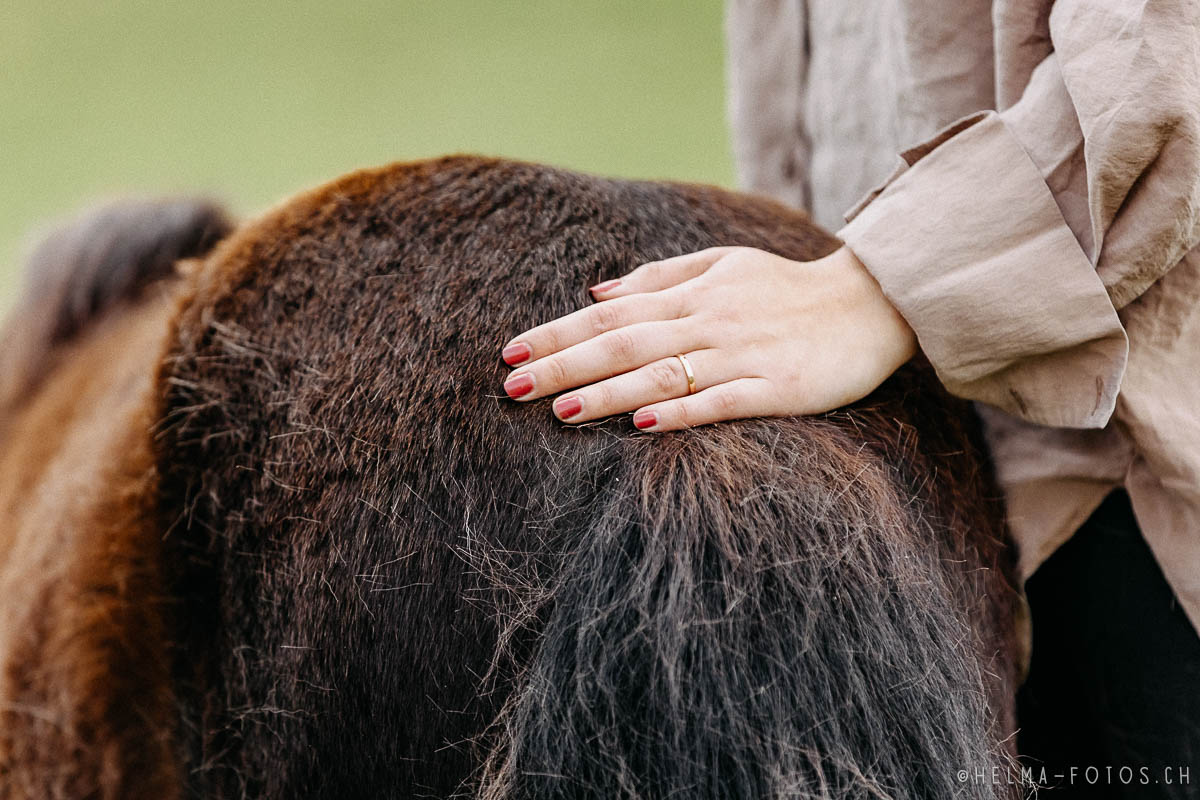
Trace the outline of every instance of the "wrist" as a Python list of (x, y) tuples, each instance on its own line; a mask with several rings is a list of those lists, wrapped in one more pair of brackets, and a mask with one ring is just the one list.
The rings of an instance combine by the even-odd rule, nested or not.
[(875, 352), (879, 355), (888, 374), (915, 356), (919, 349), (916, 334), (905, 319), (887, 297), (879, 283), (848, 246), (844, 245), (827, 258), (833, 260), (835, 269), (848, 277), (855, 289), (860, 307), (864, 310), (864, 320), (873, 335)]

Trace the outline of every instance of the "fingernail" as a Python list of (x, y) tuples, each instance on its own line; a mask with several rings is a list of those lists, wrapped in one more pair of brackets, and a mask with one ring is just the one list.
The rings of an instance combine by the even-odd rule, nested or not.
[(621, 283), (621, 279), (612, 279), (590, 287), (589, 291), (593, 293), (604, 293), (612, 290), (618, 287)]
[(571, 395), (572, 396), (561, 397), (555, 401), (554, 408), (557, 414), (560, 418), (565, 420), (575, 416), (581, 412), (583, 404), (582, 400), (579, 396)]
[(634, 414), (633, 421), (636, 427), (643, 430), (654, 426), (658, 423), (658, 418), (655, 412), (642, 410)]
[(519, 342), (507, 346), (501, 351), (502, 359), (510, 366), (516, 366), (528, 361), (532, 354), (531, 346), (523, 342)]
[(511, 377), (504, 383), (503, 388), (510, 398), (519, 398), (528, 394), (533, 390), (534, 381), (532, 375), (525, 373)]

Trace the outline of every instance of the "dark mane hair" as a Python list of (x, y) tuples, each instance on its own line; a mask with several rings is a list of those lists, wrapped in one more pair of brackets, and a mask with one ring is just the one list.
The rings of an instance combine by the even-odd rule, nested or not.
[(186, 797), (806, 797), (1001, 797), (1015, 794), (1010, 785), (959, 781), (958, 769), (1006, 768), (1011, 753), (1015, 594), (1000, 506), (970, 407), (942, 392), (928, 367), (912, 364), (855, 407), (815, 418), (752, 420), (663, 435), (638, 435), (624, 418), (565, 428), (551, 417), (546, 401), (520, 407), (501, 398), (498, 348), (506, 336), (581, 306), (588, 285), (648, 261), (725, 243), (755, 246), (806, 261), (838, 246), (803, 215), (773, 203), (699, 186), (604, 180), (528, 164), (460, 157), (356, 173), (302, 197), (232, 235), (209, 258), (173, 327), (159, 380), (161, 425), (154, 441), (165, 570)]
[(50, 352), (55, 346), (67, 342), (111, 308), (136, 299), (151, 285), (174, 274), (177, 261), (205, 256), (217, 242), (232, 230), (232, 221), (218, 205), (208, 200), (182, 199), (127, 200), (99, 207), (81, 214), (48, 233), (31, 253), (25, 268), (27, 285), (16, 313), (3, 332), (4, 350), (0, 354), (0, 408), (32, 393), (33, 383), (51, 367)]

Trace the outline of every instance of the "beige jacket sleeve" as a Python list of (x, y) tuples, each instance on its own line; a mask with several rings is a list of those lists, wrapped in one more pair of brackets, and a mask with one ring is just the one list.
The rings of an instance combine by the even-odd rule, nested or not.
[(958, 121), (927, 142), (903, 154), (896, 172), (852, 211), (839, 235), (872, 272), (916, 333), (922, 349), (951, 393), (990, 404), (1032, 422), (1059, 427), (1103, 427), (1112, 413), (1125, 366), (1128, 343), (1115, 310), (1135, 299), (1200, 241), (1200, 0), (1057, 0), (1050, 17), (1051, 54), (1038, 64), (1018, 102), (1000, 112), (982, 112)]

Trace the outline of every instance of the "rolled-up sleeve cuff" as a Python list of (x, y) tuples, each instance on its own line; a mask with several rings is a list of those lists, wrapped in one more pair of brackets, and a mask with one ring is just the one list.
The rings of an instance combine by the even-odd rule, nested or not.
[(920, 346), (948, 390), (961, 397), (984, 402), (1031, 422), (1058, 427), (1102, 428), (1111, 416), (1127, 359), (1127, 338), (1103, 284), (1063, 217), (1038, 169), (999, 116), (987, 111), (958, 121), (928, 142), (903, 154), (901, 163), (891, 177), (848, 214), (848, 223), (838, 234), (879, 282), (884, 292), (916, 333)]

